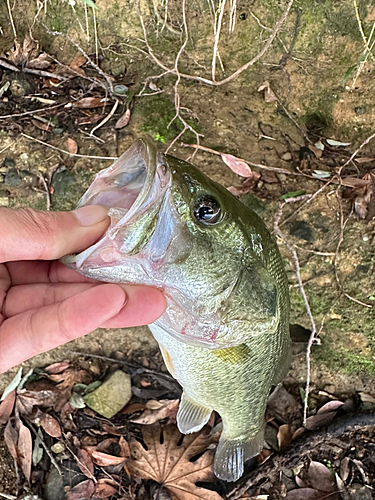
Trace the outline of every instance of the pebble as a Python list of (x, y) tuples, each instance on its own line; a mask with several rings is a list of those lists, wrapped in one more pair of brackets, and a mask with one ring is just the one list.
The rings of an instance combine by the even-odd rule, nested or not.
[(286, 181), (287, 179), (287, 175), (283, 173), (277, 173), (276, 175), (280, 182), (282, 183)]
[(292, 154), (289, 152), (284, 153), (281, 157), (281, 159), (285, 161), (289, 161), (292, 160)]
[(4, 179), (4, 183), (10, 186), (18, 186), (22, 181), (16, 169), (17, 168), (10, 168), (6, 174), (5, 175)]
[(8, 207), (9, 205), (9, 197), (8, 193), (4, 192), (5, 191), (0, 191), (0, 207)]
[(370, 239), (370, 235), (366, 233), (362, 235), (362, 238), (363, 242), (368, 242)]

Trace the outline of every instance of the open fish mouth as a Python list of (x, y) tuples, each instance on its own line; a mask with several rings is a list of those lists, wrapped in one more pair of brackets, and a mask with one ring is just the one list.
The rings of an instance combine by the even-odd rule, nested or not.
[(77, 208), (89, 205), (103, 205), (109, 207), (108, 214), (111, 219), (111, 224), (103, 237), (99, 242), (77, 255), (65, 256), (61, 261), (69, 267), (84, 272), (85, 269), (117, 265), (124, 256), (134, 254), (142, 245), (146, 243), (151, 233), (150, 221), (156, 218), (162, 200), (170, 182), (171, 175), (163, 155), (159, 154), (150, 144), (138, 140), (117, 160), (110, 167), (99, 172), (87, 191), (78, 202)]

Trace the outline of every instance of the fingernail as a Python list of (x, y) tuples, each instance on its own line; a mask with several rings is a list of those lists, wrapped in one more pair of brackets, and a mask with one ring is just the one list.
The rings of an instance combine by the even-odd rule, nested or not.
[(94, 225), (105, 220), (107, 216), (108, 208), (104, 206), (100, 205), (89, 205), (80, 208), (73, 211), (73, 213), (77, 218), (82, 226), (86, 226), (85, 227)]

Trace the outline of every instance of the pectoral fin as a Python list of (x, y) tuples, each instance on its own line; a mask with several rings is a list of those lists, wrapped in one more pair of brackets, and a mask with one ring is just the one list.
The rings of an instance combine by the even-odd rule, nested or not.
[(177, 425), (179, 429), (183, 434), (187, 434), (199, 431), (208, 421), (212, 412), (212, 410), (205, 407), (195, 402), (184, 393), (183, 392), (177, 415)]

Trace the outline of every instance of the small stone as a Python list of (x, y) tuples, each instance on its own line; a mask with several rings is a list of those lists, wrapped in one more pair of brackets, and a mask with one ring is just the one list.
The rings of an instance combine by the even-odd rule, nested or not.
[(286, 181), (287, 179), (287, 175), (283, 173), (277, 173), (276, 175), (280, 182), (282, 183)]
[(366, 107), (362, 106), (359, 106), (354, 108), (354, 112), (358, 115), (362, 115), (367, 113), (367, 111)]
[(9, 205), (9, 196), (7, 192), (1, 191), (0, 192), (0, 207), (8, 207)]
[(362, 235), (362, 238), (363, 242), (368, 242), (370, 240), (370, 236), (366, 233)]
[(310, 226), (307, 222), (303, 221), (295, 221), (290, 230), (290, 234), (295, 237), (309, 242), (313, 242), (315, 241), (315, 237), (312, 230)]
[(16, 164), (14, 159), (12, 158), (5, 158), (4, 163), (3, 161), (3, 166), (9, 168), (14, 168)]
[(292, 160), (292, 154), (289, 152), (284, 153), (281, 157), (281, 159), (285, 161), (289, 161)]
[(324, 391), (325, 391), (330, 394), (334, 394), (336, 392), (336, 388), (334, 384), (328, 384), (324, 386)]
[(22, 182), (20, 177), (16, 169), (17, 168), (10, 168), (8, 172), (6, 174), (4, 178), (4, 183), (10, 186), (18, 186)]
[(29, 155), (26, 153), (22, 153), (19, 158), (20, 158), (21, 161), (27, 163), (29, 159)]
[(65, 446), (62, 442), (58, 441), (58, 442), (54, 444), (51, 448), (51, 451), (56, 454), (59, 454), (65, 451)]
[(84, 398), (86, 405), (99, 414), (109, 419), (118, 413), (130, 400), (132, 396), (131, 385), (131, 380), (130, 376), (121, 370), (118, 370), (113, 373), (104, 381), (102, 385), (92, 392), (86, 395)]

